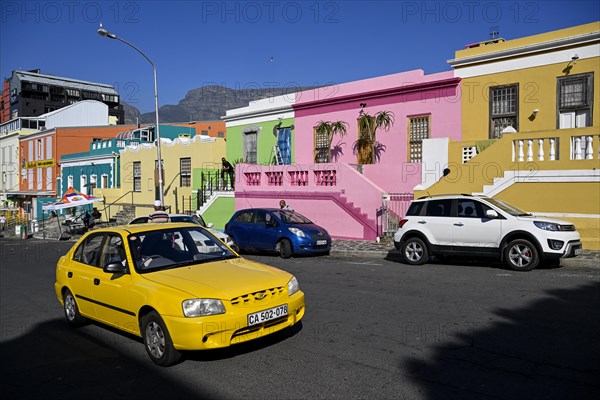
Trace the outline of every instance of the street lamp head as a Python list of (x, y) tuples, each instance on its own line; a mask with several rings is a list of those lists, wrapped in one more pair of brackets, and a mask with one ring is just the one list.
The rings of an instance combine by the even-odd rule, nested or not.
[(100, 36), (107, 37), (113, 39), (117, 38), (116, 37), (116, 35), (107, 31), (100, 23), (100, 27), (97, 32)]

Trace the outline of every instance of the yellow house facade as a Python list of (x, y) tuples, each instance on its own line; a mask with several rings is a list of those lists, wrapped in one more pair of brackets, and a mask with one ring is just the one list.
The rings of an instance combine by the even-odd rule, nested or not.
[(574, 223), (581, 234), (585, 249), (600, 250), (600, 21), (588, 24), (508, 41), (497, 38), (486, 42), (476, 43), (456, 52), (454, 59), (449, 61), (457, 76), (461, 78), (462, 104), (462, 142), (447, 142), (449, 175), (421, 191), (415, 191), (415, 196), (449, 193), (477, 193), (505, 200), (535, 214), (563, 219)]
[[(164, 204), (170, 213), (194, 211), (196, 207), (192, 199), (195, 189), (192, 184), (192, 172), (197, 169), (209, 169), (220, 168), (221, 158), (226, 154), (224, 138), (214, 138), (206, 136), (197, 135), (192, 138), (180, 137), (173, 140), (167, 139), (161, 139), (161, 155), (163, 163)], [(120, 152), (120, 188), (114, 189), (95, 190), (93, 195), (104, 196), (106, 206), (110, 208), (110, 215), (114, 216), (125, 205), (131, 205), (135, 207), (135, 216), (147, 215), (153, 211), (154, 200), (158, 198), (156, 170), (157, 160), (157, 150), (155, 144), (145, 144), (137, 146), (129, 146)]]

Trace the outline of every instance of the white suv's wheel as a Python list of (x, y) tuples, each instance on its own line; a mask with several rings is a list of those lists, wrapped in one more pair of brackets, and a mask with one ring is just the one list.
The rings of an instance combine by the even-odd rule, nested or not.
[(428, 259), (429, 255), (428, 249), (425, 243), (421, 239), (417, 237), (413, 237), (405, 240), (402, 246), (402, 253), (403, 257), (408, 264), (415, 265), (421, 265), (426, 263)]
[(512, 241), (511, 241), (505, 249), (504, 254), (504, 258), (507, 264), (511, 269), (521, 271), (529, 271), (537, 267), (539, 263), (539, 255), (535, 246), (527, 240), (523, 239), (517, 239)]

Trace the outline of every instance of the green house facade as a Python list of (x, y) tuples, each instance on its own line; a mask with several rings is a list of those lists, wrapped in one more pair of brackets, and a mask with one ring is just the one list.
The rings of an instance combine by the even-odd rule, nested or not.
[[(224, 119), (226, 123), (227, 135), (227, 160), (236, 164), (254, 164), (258, 165), (289, 164), (294, 163), (294, 154), (292, 146), (294, 139), (294, 117), (292, 106), (295, 101), (295, 93), (280, 96), (267, 98), (252, 102), (249, 106), (226, 111)], [(281, 134), (285, 130), (288, 134), (287, 141), (289, 145), (287, 149), (282, 144)]]

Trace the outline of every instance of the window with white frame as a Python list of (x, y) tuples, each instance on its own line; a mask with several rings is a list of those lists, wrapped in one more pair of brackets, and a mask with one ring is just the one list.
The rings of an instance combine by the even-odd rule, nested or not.
[(74, 181), (74, 179), (72, 175), (69, 175), (68, 177), (67, 184), (67, 188), (72, 187), (73, 187)]
[(593, 86), (593, 73), (582, 74), (557, 78), (557, 124), (559, 129), (575, 128), (592, 126)]
[(101, 181), (100, 186), (102, 188), (108, 188), (108, 176), (107, 174), (103, 174), (101, 177)]
[(331, 154), (329, 143), (329, 135), (325, 132), (318, 133), (316, 129), (314, 131), (315, 155), (315, 163), (326, 163), (330, 162)]
[[(92, 188), (92, 189), (97, 187), (97, 174), (96, 176), (95, 174), (90, 176), (90, 188)], [(91, 189), (90, 192), (91, 194)]]
[(518, 84), (490, 87), (490, 132), (489, 134), (491, 139), (500, 138), (504, 129), (511, 125), (518, 132), (518, 114), (519, 88)]
[(133, 191), (137, 192), (141, 192), (142, 187), (141, 182), (141, 162), (137, 161), (139, 162), (133, 162)]
[(430, 136), (430, 118), (429, 114), (424, 116), (419, 116), (409, 117), (409, 140), (410, 162), (413, 163), (417, 163), (422, 162), (422, 143), (424, 139), (428, 139)]
[(243, 138), (243, 151), (244, 161), (249, 164), (257, 164), (257, 139), (258, 131), (250, 131), (244, 133)]
[(80, 178), (80, 192), (87, 195), (88, 193), (87, 176), (85, 175), (81, 175)]
[(180, 186), (183, 187), (191, 187), (191, 158), (181, 158), (180, 161)]

